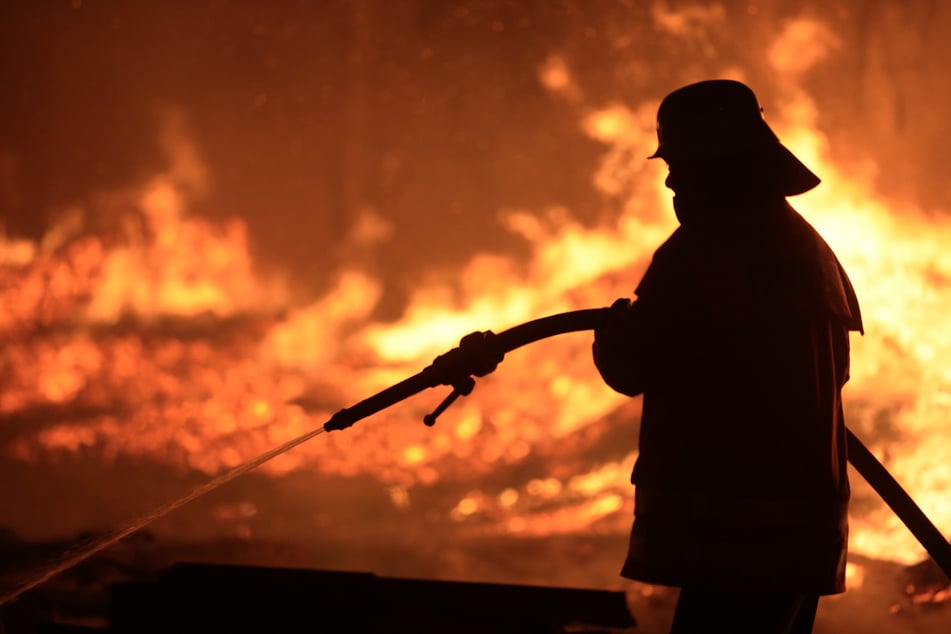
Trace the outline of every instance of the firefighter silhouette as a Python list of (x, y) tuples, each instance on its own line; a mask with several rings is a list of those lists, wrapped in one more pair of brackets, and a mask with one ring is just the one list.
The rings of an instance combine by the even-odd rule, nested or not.
[(605, 382), (620, 393), (643, 397), (638, 456), (633, 471), (635, 514), (623, 576), (645, 582), (682, 588), (671, 632), (811, 632), (819, 596), (844, 592), (849, 486), (841, 390), (849, 376), (849, 332), (863, 332), (858, 303), (849, 279), (829, 245), (785, 199), (816, 187), (820, 179), (782, 144), (766, 122), (754, 91), (738, 81), (711, 80), (685, 86), (666, 96), (656, 116), (659, 145), (653, 157), (667, 162), (674, 209), (680, 225), (656, 251), (632, 299), (618, 299), (595, 334), (593, 358)]

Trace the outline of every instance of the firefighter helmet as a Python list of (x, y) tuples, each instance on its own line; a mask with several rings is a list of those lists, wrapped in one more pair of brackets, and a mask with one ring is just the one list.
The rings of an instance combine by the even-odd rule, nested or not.
[(779, 186), (783, 194), (789, 196), (803, 193), (817, 186), (821, 180), (785, 147), (765, 121), (762, 109), (753, 91), (746, 85), (738, 81), (718, 79), (690, 84), (671, 93), (661, 102), (657, 117), (658, 148), (650, 158), (663, 158), (669, 163), (676, 161), (719, 161), (742, 157), (765, 161), (777, 170)]

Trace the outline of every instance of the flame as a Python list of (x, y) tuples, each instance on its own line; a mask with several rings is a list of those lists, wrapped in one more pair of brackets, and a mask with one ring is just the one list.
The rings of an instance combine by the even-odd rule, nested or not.
[[(567, 209), (510, 210), (500, 215), (502, 228), (520, 235), (533, 247), (527, 262), (501, 255), (477, 255), (449, 283), (419, 288), (397, 321), (373, 320), (384, 281), (362, 270), (342, 270), (332, 291), (307, 303), (293, 304), (281, 280), (268, 279), (254, 266), (244, 222), (234, 218), (217, 223), (187, 215), (187, 203), (196, 183), (181, 174), (204, 174), (194, 151), (177, 133), (166, 135), (174, 167), (123, 199), (118, 229), (107, 235), (84, 234), (75, 213), (38, 243), (0, 238), (0, 321), (5, 379), (0, 395), (0, 414), (28, 421), (1, 450), (15, 460), (44, 463), (92, 450), (106, 460), (121, 456), (143, 457), (175, 468), (211, 474), (246, 461), (318, 425), (336, 411), (416, 372), (470, 331), (505, 328), (550, 313), (606, 305), (619, 296), (628, 296), (652, 253), (674, 226), (659, 162), (643, 160), (654, 151), (654, 102), (630, 107), (616, 103), (585, 108), (579, 126), (606, 149), (593, 185), (624, 208), (616, 222), (584, 227)], [(610, 391), (599, 379), (590, 360), (589, 337), (568, 336), (509, 353), (499, 373), (481, 380), (474, 394), (449, 412), (447, 421), (430, 430), (417, 423), (432, 403), (414, 400), (376, 416), (378, 420), (306, 445), (261, 467), (272, 476), (306, 469), (333, 476), (371, 475), (384, 485), (394, 508), (413, 510), (418, 487), (451, 481), (463, 492), (441, 515), (476, 532), (528, 535), (599, 531), (621, 534), (629, 529), (634, 426), (639, 406)], [(874, 194), (873, 171), (844, 173), (832, 162), (810, 97), (791, 87), (781, 109), (769, 118), (786, 144), (823, 178), (823, 186), (793, 202), (830, 242), (851, 274), (864, 308), (867, 336), (853, 340), (853, 376), (846, 393), (849, 421), (937, 524), (951, 533), (951, 446), (945, 441), (951, 413), (951, 338), (943, 317), (951, 311), (951, 224), (909, 205), (883, 201)], [(878, 508), (853, 519), (852, 549), (866, 555), (911, 563), (924, 556), (917, 543), (886, 510)], [(799, 76), (834, 43), (826, 31), (794, 22), (770, 54), (775, 66)], [(724, 17), (721, 9), (700, 9), (679, 15), (656, 9), (660, 27), (687, 36)], [(553, 56), (540, 71), (543, 84), (583, 107), (581, 92), (565, 61)], [(521, 464), (545, 465), (550, 470), (473, 490), (486, 476)], [(621, 448), (604, 438), (619, 424), (631, 425), (630, 442)], [(258, 512), (252, 503), (220, 510), (221, 517), (246, 517)], [(287, 403), (306, 395), (317, 405), (311, 415)], [(387, 230), (385, 223), (366, 221), (367, 241)], [(572, 455), (580, 443), (595, 456)], [(806, 45), (809, 59), (789, 53)], [(862, 568), (852, 567), (850, 578), (861, 581)]]
[[(872, 172), (845, 175), (825, 159), (824, 139), (813, 131), (815, 110), (811, 102), (801, 100), (790, 104), (791, 126), (782, 136), (793, 151), (823, 174), (823, 185), (802, 197), (812, 222), (836, 251), (851, 277), (861, 301), (867, 336), (853, 339), (852, 377), (846, 392), (849, 422), (922, 507), (947, 532), (951, 526), (951, 504), (944, 493), (951, 484), (951, 446), (942, 440), (951, 419), (951, 370), (941, 365), (951, 352), (951, 331), (941, 326), (940, 314), (951, 306), (947, 282), (951, 277), (951, 258), (944, 247), (951, 239), (951, 226), (906, 205), (879, 201), (870, 193)], [(863, 553), (888, 553), (889, 558), (909, 564), (923, 557), (920, 545), (891, 512), (882, 508), (873, 521), (860, 523), (852, 530), (852, 548)], [(878, 438), (868, 435), (885, 425), (892, 437)]]
[(95, 322), (113, 322), (129, 312), (141, 318), (161, 315), (193, 316), (208, 313), (220, 317), (275, 308), (286, 301), (278, 282), (260, 280), (251, 261), (245, 224), (233, 219), (219, 226), (196, 219), (184, 220), (182, 195), (171, 180), (159, 177), (146, 186), (140, 197), (141, 224), (130, 220), (126, 224), (125, 244), (108, 249), (99, 265), (102, 270), (85, 310), (87, 320)]

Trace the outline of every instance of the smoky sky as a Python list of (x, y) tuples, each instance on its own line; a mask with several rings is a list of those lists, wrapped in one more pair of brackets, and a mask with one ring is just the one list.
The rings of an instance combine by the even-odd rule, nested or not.
[[(951, 84), (945, 66), (951, 10), (942, 2), (655, 2), (348, 0), (261, 2), (218, 0), (186, 3), (77, 0), (33, 2), (14, 0), (0, 8), (0, 58), (4, 59), (0, 104), (0, 211), (7, 235), (39, 237), (66, 205), (91, 204), (97, 193), (135, 184), (166, 167), (157, 137), (163, 115), (178, 111), (209, 173), (209, 191), (191, 202), (191, 212), (212, 217), (239, 216), (248, 222), (257, 256), (263, 263), (290, 270), (303, 286), (318, 289), (335, 269), (352, 260), (388, 276), (392, 307), (422, 278), (462, 263), (475, 251), (517, 252), (525, 245), (498, 225), (498, 210), (566, 207), (582, 222), (593, 225), (621, 212), (621, 202), (595, 190), (591, 177), (605, 148), (581, 130), (581, 110), (618, 102), (633, 106), (654, 101), (685, 82), (740, 68), (767, 106), (782, 84), (766, 58), (768, 46), (788, 21), (805, 16), (822, 22), (833, 35), (824, 58), (797, 79), (822, 109), (819, 121), (838, 160), (875, 163), (881, 194), (909, 199), (927, 209), (948, 209), (949, 188), (941, 168)], [(582, 102), (561, 99), (543, 87), (538, 71), (553, 54), (565, 59), (582, 94)], [(356, 250), (348, 239), (364, 210), (371, 210), (389, 226), (388, 238)]]

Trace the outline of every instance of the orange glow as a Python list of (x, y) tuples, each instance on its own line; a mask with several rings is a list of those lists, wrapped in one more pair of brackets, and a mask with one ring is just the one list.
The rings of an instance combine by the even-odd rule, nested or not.
[[(51, 424), (20, 436), (7, 450), (14, 459), (45, 463), (92, 448), (105, 457), (142, 456), (179, 469), (212, 474), (250, 459), (324, 422), (333, 413), (419, 371), (470, 331), (503, 329), (551, 313), (606, 305), (631, 292), (652, 253), (674, 227), (661, 162), (645, 160), (655, 150), (654, 103), (587, 108), (578, 127), (606, 148), (592, 183), (609, 197), (627, 194), (618, 220), (593, 227), (583, 225), (565, 208), (505, 211), (502, 224), (531, 243), (531, 256), (525, 263), (503, 255), (477, 255), (448, 284), (419, 287), (400, 318), (386, 323), (372, 320), (386, 282), (360, 270), (342, 270), (332, 291), (305, 304), (292, 304), (281, 280), (265, 279), (252, 260), (246, 226), (235, 218), (218, 223), (188, 216), (186, 189), (172, 172), (142, 186), (115, 235), (90, 236), (63, 224), (38, 243), (0, 239), (0, 329), (8, 375), (0, 392), (0, 413), (13, 414), (44, 406), (62, 406), (64, 415)], [(510, 353), (495, 375), (481, 379), (472, 395), (452, 408), (434, 429), (419, 423), (440, 397), (431, 395), (397, 406), (350, 430), (329, 435), (263, 465), (260, 471), (275, 476), (304, 469), (332, 476), (372, 475), (381, 482), (395, 508), (413, 508), (413, 487), (451, 479), (466, 491), (439, 513), (484, 532), (539, 535), (601, 530), (622, 533), (629, 529), (631, 506), (629, 471), (634, 459), (636, 405), (604, 386), (590, 360), (590, 335), (557, 337)], [(791, 87), (780, 111), (766, 114), (785, 143), (824, 179), (818, 190), (791, 201), (827, 238), (850, 273), (863, 306), (867, 336), (853, 339), (852, 379), (846, 391), (850, 423), (945, 533), (951, 533), (951, 445), (947, 440), (951, 409), (951, 330), (946, 321), (951, 309), (951, 223), (877, 198), (869, 174), (844, 173), (830, 161), (809, 96)], [(922, 548), (890, 512), (883, 508), (852, 519), (852, 551), (908, 564), (923, 558)], [(825, 32), (797, 22), (770, 53), (776, 68), (796, 76), (834, 44)], [(585, 433), (592, 444), (606, 433), (602, 422), (620, 413), (630, 419), (630, 444), (607, 458), (571, 459), (572, 441)], [(552, 453), (558, 468), (476, 491), (486, 475)], [(722, 10), (704, 9), (674, 15), (657, 8), (660, 26), (680, 33), (723, 18)], [(579, 97), (569, 67), (554, 57), (540, 72), (551, 92)], [(248, 517), (257, 511), (252, 503), (220, 509), (219, 517)], [(386, 224), (370, 219), (362, 230), (368, 241), (387, 231)], [(304, 395), (315, 405), (309, 414), (289, 402)], [(192, 154), (185, 151), (178, 169), (197, 170)], [(879, 437), (874, 432), (884, 418), (896, 433)], [(851, 566), (851, 581), (861, 583), (863, 569)]]
[[(801, 119), (783, 135), (793, 151), (813, 165), (821, 166), (823, 185), (802, 197), (802, 207), (812, 209), (809, 218), (834, 248), (851, 276), (863, 307), (867, 336), (853, 338), (852, 380), (846, 389), (846, 400), (865, 404), (861, 412), (851, 411), (850, 425), (858, 432), (874, 428), (874, 416), (886, 409), (899, 436), (883, 446), (870, 437), (865, 441), (940, 528), (951, 529), (951, 506), (945, 493), (951, 485), (951, 447), (944, 441), (951, 418), (951, 371), (942, 363), (951, 353), (951, 331), (944, 327), (942, 315), (951, 308), (951, 295), (945, 282), (951, 275), (951, 259), (945, 245), (951, 243), (951, 227), (926, 216), (921, 210), (887, 204), (871, 195), (867, 179), (853, 173), (847, 177), (822, 158), (824, 140), (811, 132), (813, 109), (810, 104), (793, 104), (793, 114)], [(866, 553), (887, 552), (890, 559), (910, 563), (923, 557), (922, 548), (895, 516), (884, 507), (873, 522), (854, 525), (851, 540), (854, 551)]]
[(183, 218), (182, 198), (172, 180), (160, 177), (146, 186), (139, 200), (144, 224), (129, 222), (126, 226), (126, 244), (109, 249), (101, 264), (102, 272), (85, 309), (86, 317), (94, 322), (115, 321), (124, 314), (131, 313), (143, 318), (165, 315), (194, 316), (206, 313), (220, 317), (249, 312), (271, 311), (285, 301), (279, 284), (258, 279), (249, 256), (246, 230), (243, 223), (233, 219), (219, 226), (198, 220)]

